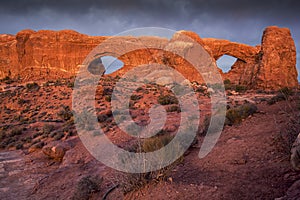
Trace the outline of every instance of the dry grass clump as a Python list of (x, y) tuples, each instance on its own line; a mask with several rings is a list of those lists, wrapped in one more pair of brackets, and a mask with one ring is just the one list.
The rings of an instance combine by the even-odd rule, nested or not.
[[(134, 191), (136, 191), (144, 187), (150, 183), (156, 183), (167, 180), (168, 177), (170, 177), (172, 170), (179, 164), (183, 162), (183, 156), (182, 156), (171, 164), (156, 171), (149, 172), (145, 173), (123, 173), (119, 179), (122, 180), (120, 185), (123, 190), (124, 194)], [(162, 148), (168, 144), (172, 140), (174, 136), (167, 134), (163, 134), (165, 135), (160, 135), (145, 139), (138, 145), (133, 146), (135, 149), (130, 151), (139, 152), (152, 152)], [(165, 151), (160, 157), (160, 159), (168, 159), (172, 156), (172, 152)], [(177, 147), (180, 148), (180, 145)]]

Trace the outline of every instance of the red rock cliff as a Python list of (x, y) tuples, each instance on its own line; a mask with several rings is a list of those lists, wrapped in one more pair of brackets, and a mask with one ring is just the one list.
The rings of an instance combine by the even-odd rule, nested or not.
[[(25, 30), (20, 32), (15, 36), (6, 34), (0, 35), (0, 78), (4, 78), (5, 76), (18, 77), (25, 81), (31, 80), (54, 79), (61, 77), (67, 77), (75, 75), (76, 71), (90, 51), (109, 37), (95, 36), (89, 36), (68, 30), (62, 31), (39, 31)], [(284, 87), (296, 87), (298, 84), (296, 66), (296, 48), (290, 32), (288, 28), (267, 27), (264, 32), (261, 45), (255, 47), (226, 40), (206, 38), (202, 39), (195, 33), (188, 31), (180, 31), (180, 33), (190, 37), (204, 47), (204, 48), (211, 56), (214, 61), (224, 55), (229, 55), (237, 58), (236, 62), (228, 73), (223, 73), (219, 70), (224, 79), (228, 79), (233, 83), (245, 85), (250, 88), (273, 89), (278, 89)], [(116, 42), (120, 42), (125, 41), (129, 44), (133, 44), (138, 41), (142, 41), (146, 45), (148, 49), (144, 49), (131, 51), (119, 57), (124, 63), (124, 67), (114, 74), (123, 74), (130, 69), (140, 64), (155, 63), (166, 64), (166, 62), (181, 73), (191, 81), (195, 80), (202, 83), (202, 79), (187, 61), (173, 54), (164, 52), (156, 48), (151, 48), (152, 43), (164, 48), (173, 43), (179, 38), (174, 37), (169, 41), (166, 39), (154, 37), (120, 37), (116, 38)]]

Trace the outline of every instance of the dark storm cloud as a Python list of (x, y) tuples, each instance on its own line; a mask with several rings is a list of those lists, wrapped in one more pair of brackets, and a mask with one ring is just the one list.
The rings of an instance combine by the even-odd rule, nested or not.
[[(14, 33), (23, 28), (32, 28), (34, 29), (49, 28), (59, 29), (70, 28), (90, 34), (113, 34), (128, 28), (144, 26), (161, 26), (176, 29), (192, 29), (199, 32), (200, 35), (215, 37), (224, 33), (226, 39), (234, 39), (235, 31), (243, 31), (237, 37), (245, 36), (243, 32), (254, 28), (261, 32), (263, 26), (271, 24), (277, 24), (281, 26), (291, 26), (298, 23), (297, 20), (300, 16), (299, 12), (300, 2), (295, 0), (277, 1), (242, 1), (222, 0), (212, 1), (202, 0), (198, 1), (178, 0), (165, 0), (161, 1), (155, 0), (127, 1), (118, 0), (100, 1), (90, 0), (82, 1), (76, 0), (70, 1), (62, 0), (58, 1), (44, 0), (33, 0), (25, 1), (18, 0), (5, 2), (1, 1), (0, 6), (1, 23), (5, 25), (1, 30), (2, 33), (7, 32)], [(245, 42), (253, 43), (256, 38), (249, 39)], [(98, 32), (100, 25), (102, 30)]]
[(91, 0), (82, 1), (76, 0), (71, 1), (61, 0), (57, 1), (53, 0), (30, 0), (26, 1), (16, 0), (14, 1), (0, 2), (0, 33), (9, 33), (14, 34), (23, 29), (52, 29), (56, 30), (63, 29), (73, 29), (80, 32), (92, 35), (108, 35), (115, 34), (128, 29), (137, 27), (154, 26), (170, 28), (176, 30), (185, 29), (195, 31), (202, 37), (211, 37), (222, 38), (252, 45), (260, 44), (262, 33), (266, 26), (274, 25), (290, 28), (297, 47), (300, 49), (300, 28), (299, 24), (300, 14), (300, 1), (294, 0), (288, 0), (282, 1), (278, 0), (270, 1), (253, 0), (249, 1), (217, 0), (213, 1), (203, 0), (194, 1), (190, 0), (143, 0), (137, 1), (115, 0), (101, 1)]

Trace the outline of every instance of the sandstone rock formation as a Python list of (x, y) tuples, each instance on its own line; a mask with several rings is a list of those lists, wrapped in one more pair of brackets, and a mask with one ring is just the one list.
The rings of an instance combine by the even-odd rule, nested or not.
[(35, 32), (31, 30), (26, 30), (19, 32), (16, 36), (6, 35), (0, 35), (0, 48), (1, 52), (0, 63), (0, 77), (4, 77), (10, 74), (13, 78), (18, 76), (24, 80), (42, 80), (60, 77), (66, 77), (74, 75), (76, 73), (77, 67), (91, 50), (105, 39), (105, 37), (93, 37), (77, 33), (78, 32), (66, 30), (57, 32), (53, 31), (41, 31)]
[[(294, 87), (298, 86), (296, 66), (296, 52), (295, 45), (288, 28), (267, 27), (264, 32), (262, 39), (262, 44), (255, 47), (226, 40), (206, 38), (200, 38), (196, 33), (188, 31), (180, 31), (175, 34), (171, 40), (155, 37), (141, 37), (123, 36), (113, 37), (89, 36), (68, 30), (62, 31), (38, 31), (26, 30), (19, 32), (16, 36), (4, 34), (0, 36), (0, 79), (8, 76), (15, 78), (19, 77), (23, 81), (51, 79), (74, 76), (87, 55), (97, 46), (104, 43), (105, 39), (109, 38), (113, 38), (116, 47), (109, 47), (106, 52), (103, 52), (102, 56), (109, 55), (118, 57), (124, 63), (124, 67), (113, 74), (115, 75), (121, 75), (133, 68), (140, 65), (153, 63), (166, 64), (175, 69), (191, 81), (203, 82), (202, 76), (195, 70), (191, 64), (181, 57), (173, 53), (164, 50), (175, 50), (176, 45), (185, 43), (180, 36), (185, 35), (189, 37), (201, 45), (211, 55), (213, 65), (216, 65), (215, 61), (224, 55), (228, 55), (238, 58), (228, 73), (222, 73), (221, 69), (219, 71), (224, 79), (229, 79), (232, 83), (244, 85), (249, 88), (272, 89), (279, 89), (283, 87)], [(193, 46), (181, 46), (182, 50), (187, 51)], [(125, 48), (118, 49), (119, 44), (124, 44)], [(138, 48), (142, 44), (144, 48)]]
[(261, 57), (259, 69), (256, 80), (258, 87), (267, 88), (273, 87), (294, 86), (298, 84), (297, 78), (297, 72), (295, 67), (296, 63), (296, 49), (293, 38), (291, 36), (290, 30), (286, 28), (269, 27), (265, 29), (262, 40)]

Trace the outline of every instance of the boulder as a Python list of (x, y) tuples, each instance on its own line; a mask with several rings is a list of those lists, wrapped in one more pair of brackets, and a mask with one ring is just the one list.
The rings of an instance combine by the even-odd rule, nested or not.
[(62, 160), (65, 154), (66, 150), (63, 146), (58, 144), (58, 145), (53, 146), (49, 145), (44, 147), (43, 148), (42, 150), (44, 154), (48, 156), (50, 158), (55, 160), (60, 161)]

